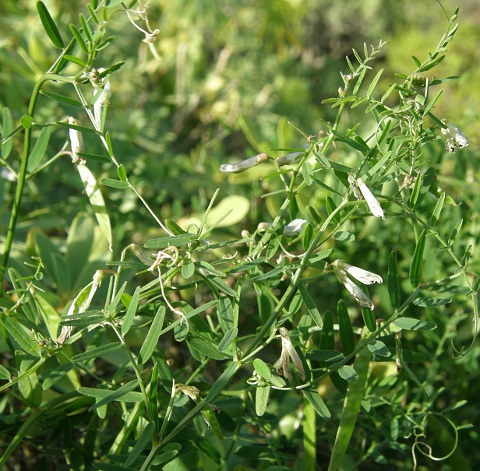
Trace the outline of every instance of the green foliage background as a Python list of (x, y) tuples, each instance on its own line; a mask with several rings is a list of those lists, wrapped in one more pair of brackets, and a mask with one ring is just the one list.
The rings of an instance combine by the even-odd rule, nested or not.
[[(321, 102), (337, 95), (343, 84), (339, 71), (346, 73), (345, 55), (353, 60), (352, 48), (363, 52), (363, 45), (389, 41), (372, 63), (372, 77), (381, 67), (385, 70), (375, 92), (380, 97), (395, 79), (395, 73), (407, 73), (415, 67), (411, 55), (424, 59), (426, 52), (434, 49), (445, 28), (445, 14), (436, 2), (397, 1), (255, 0), (158, 0), (149, 2), (148, 19), (152, 29), (158, 29), (152, 51), (121, 9), (109, 18), (107, 30), (116, 39), (99, 54), (97, 68), (124, 61), (123, 66), (111, 76), (112, 95), (107, 117), (113, 147), (132, 183), (162, 221), (169, 218), (185, 228), (198, 225), (217, 188), (221, 188), (217, 202), (234, 197), (237, 211), (210, 235), (213, 244), (241, 238), (242, 230), (255, 231), (259, 222), (273, 221), (284, 196), (261, 197), (282, 189), (279, 178), (263, 178), (270, 172), (259, 166), (243, 174), (227, 176), (219, 171), (220, 165), (264, 152), (276, 157), (285, 149), (301, 148), (336, 116), (336, 109)], [(472, 340), (472, 323), (463, 291), (450, 307), (413, 307), (408, 316), (437, 323), (436, 331), (406, 333), (403, 348), (424, 354), (425, 360), (412, 366), (423, 387), (402, 376), (394, 377), (391, 363), (378, 363), (370, 374), (369, 391), (376, 414), (361, 416), (352, 447), (359, 452), (347, 457), (344, 469), (382, 469), (385, 464), (404, 470), (412, 466), (408, 439), (398, 435), (407, 420), (421, 419), (423, 411), (453, 410), (448, 417), (459, 427), (460, 445), (442, 469), (474, 469), (480, 462), (478, 446), (479, 348), (475, 343), (468, 355), (458, 360), (449, 342), (467, 346)], [(45, 290), (45, 304), (54, 308), (48, 315), (65, 314), (69, 304), (90, 281), (93, 273), (113, 260), (118, 260), (123, 247), (165, 235), (133, 193), (102, 187), (113, 229), (113, 253), (109, 252), (83, 188), (69, 157), (62, 157), (27, 183), (10, 264), (23, 276), (32, 275), (31, 256), (55, 254), (38, 286)], [(441, 229), (450, 234), (460, 218), (464, 220), (458, 254), (472, 246), (471, 272), (479, 273), (478, 241), (480, 101), (479, 2), (464, 0), (460, 6), (459, 29), (445, 59), (434, 71), (435, 77), (460, 76), (448, 84), (433, 113), (459, 126), (470, 139), (470, 147), (454, 155), (446, 154), (442, 140), (430, 142), (424, 151), (436, 172), (433, 187), (449, 192)], [(17, 122), (24, 112), (34, 84), (58, 56), (39, 20), (35, 2), (7, 0), (0, 3), (0, 107), (10, 107)], [(239, 435), (244, 451), (221, 465), (267, 468), (268, 461), (249, 459), (260, 454), (252, 436), (261, 435), (270, 449), (279, 454), (272, 463), (294, 468), (300, 440), (295, 412), (302, 406), (296, 393), (272, 392), (266, 416), (254, 419), (244, 375), (218, 406), (245, 422)], [(412, 255), (411, 227), (400, 220), (386, 231), (383, 223), (366, 215), (348, 222), (357, 240), (334, 247), (332, 240), (326, 248), (336, 248), (336, 256), (376, 273), (387, 273), (390, 251), (396, 251), (403, 294), (411, 291), (407, 276)], [(23, 385), (21, 407), (13, 407), (5, 395), (0, 401), (3, 423), (20, 425), (43, 400), (36, 384)], [(170, 339), (163, 345), (165, 357), (173, 358), (184, 379), (194, 372), (211, 385), (223, 369), (192, 366), (189, 351)], [(196, 432), (205, 439), (197, 450), (186, 448), (183, 462), (194, 456), (199, 469), (212, 469), (221, 441), (196, 421)], [(310, 290), (321, 312), (336, 310), (344, 288), (331, 276), (320, 278)], [(69, 34), (68, 23), (78, 24), (79, 13), (85, 14), (85, 2), (44, 1), (64, 37)], [(41, 95), (35, 121), (48, 123), (78, 115), (78, 109)], [(90, 414), (78, 404), (68, 420), (62, 442), (55, 443), (55, 462), (60, 468), (68, 440), (75, 443), (75, 427), (85, 428)], [(22, 444), (9, 462), (30, 466), (44, 463), (48, 445), (35, 436), (35, 445)], [(264, 320), (252, 287), (241, 308), (239, 330), (246, 334), (252, 321), (259, 329)], [(443, 432), (433, 433), (435, 454), (442, 457), (451, 449), (452, 433), (443, 416), (432, 416), (429, 427)], [(327, 192), (319, 187), (307, 189), (300, 197), (299, 212), (305, 214), (309, 205), (314, 206), (323, 220), (330, 214), (323, 202)], [(106, 357), (94, 370), (98, 378), (121, 379), (126, 358), (118, 353)], [(0, 227), (5, 234), (15, 191), (14, 181), (0, 179)], [(323, 470), (335, 439), (328, 421), (318, 426), (318, 466)], [(424, 279), (434, 280), (452, 271), (452, 262), (431, 253), (424, 265)], [(344, 129), (359, 123), (357, 134), (372, 132), (372, 124), (361, 107), (346, 110)], [(328, 381), (321, 386), (321, 395), (339, 420), (343, 397)], [(43, 162), (55, 155), (67, 142), (69, 130), (58, 126), (54, 128)], [(110, 163), (99, 160), (88, 163), (97, 180), (118, 177)], [(376, 289), (374, 301), (384, 307), (382, 318), (392, 316), (387, 283)], [(328, 155), (332, 161), (353, 166), (355, 153), (339, 146)], [(131, 288), (149, 282), (148, 273), (134, 278), (135, 269), (126, 267), (119, 282), (128, 281)], [(182, 291), (182, 298), (201, 304), (209, 300), (205, 292), (191, 287)], [(83, 135), (86, 149), (93, 154), (105, 154), (96, 135)], [(137, 328), (128, 339), (130, 348), (140, 350), (148, 329)], [(16, 137), (9, 162), (18, 171), (23, 141)], [(86, 258), (79, 257), (72, 234), (87, 234)], [(72, 89), (60, 83), (49, 83), (47, 90), (76, 98)], [(10, 363), (8, 338), (0, 337), (2, 364)], [(66, 384), (59, 388), (98, 387), (91, 376), (80, 384)], [(0, 433), (0, 445), (5, 448), (14, 433), (14, 426)], [(274, 363), (279, 349), (266, 348), (264, 361)], [(121, 428), (121, 411), (110, 417), (113, 430)], [(434, 469), (438, 465), (422, 457), (419, 469)], [(94, 333), (85, 339), (98, 346), (113, 338), (96, 339)], [(69, 465), (75, 469), (75, 446), (69, 449)], [(187, 469), (185, 464), (170, 462), (164, 469)], [(453, 13), (455, 2), (443, 2), (446, 12)], [(364, 325), (357, 312), (353, 327)], [(138, 437), (146, 423), (136, 424)], [(356, 304), (346, 299), (351, 314)], [(56, 262), (61, 274), (49, 270)], [(218, 257), (232, 254), (219, 248)], [(100, 296), (106, 296), (107, 286), (101, 286)], [(28, 369), (28, 357), (18, 371)], [(45, 367), (47, 373), (54, 368), (53, 361)], [(32, 448), (39, 457), (30, 459)]]

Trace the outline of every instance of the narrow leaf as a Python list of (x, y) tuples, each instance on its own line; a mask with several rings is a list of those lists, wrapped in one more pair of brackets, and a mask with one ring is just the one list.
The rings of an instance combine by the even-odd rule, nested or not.
[(435, 207), (431, 218), (430, 223), (431, 226), (435, 226), (439, 220), (440, 214), (443, 208), (444, 203), (445, 201), (446, 193), (444, 190), (440, 196), (437, 202)]
[(193, 241), (195, 236), (192, 234), (182, 234), (182, 235), (166, 237), (151, 239), (144, 245), (145, 248), (157, 250), (162, 250), (166, 248), (171, 246), (176, 247), (181, 247)]
[(376, 319), (375, 312), (372, 310), (366, 307), (362, 307), (362, 315), (365, 325), (371, 333), (376, 331)]
[(41, 90), (41, 92), (40, 93), (48, 97), (69, 105), (82, 108), (83, 107), (82, 103), (76, 100), (63, 95), (58, 94), (50, 91), (45, 90)]
[(128, 383), (122, 386), (116, 390), (110, 392), (102, 399), (94, 405), (89, 408), (89, 411), (93, 411), (116, 400), (121, 400), (126, 394), (134, 389), (138, 386), (138, 380), (133, 380)]
[(57, 48), (62, 49), (64, 46), (63, 40), (56, 25), (43, 2), (38, 0), (37, 5), (37, 9), (42, 23), (47, 34), (51, 41)]
[(88, 54), (88, 47), (86, 43), (78, 29), (74, 25), (70, 23), (69, 27), (76, 41), (82, 50), (85, 54)]
[(119, 342), (113, 342), (106, 345), (101, 346), (80, 354), (76, 355), (72, 357), (72, 361), (77, 362), (85, 362), (94, 359), (99, 358), (114, 352), (122, 348), (122, 344)]
[(187, 340), (187, 345), (197, 351), (201, 354), (209, 358), (217, 360), (225, 360), (228, 356), (216, 348), (211, 341), (207, 341), (202, 338), (198, 337), (193, 337), (188, 339)]
[(368, 88), (366, 95), (368, 97), (370, 97), (380, 78), (384, 70), (385, 69), (380, 69), (379, 71), (374, 78)]
[(337, 316), (339, 327), (340, 338), (344, 354), (347, 356), (352, 353), (355, 349), (355, 345), (353, 329), (352, 325), (345, 302), (343, 300), (339, 300), (337, 304)]
[(425, 249), (425, 242), (426, 234), (424, 229), (418, 239), (414, 252), (413, 258), (410, 266), (409, 277), (412, 287), (416, 288), (418, 286), (420, 279), (422, 270), (424, 249)]
[(129, 453), (127, 458), (124, 464), (124, 467), (127, 468), (133, 464), (147, 446), (152, 440), (153, 434), (155, 430), (155, 424), (152, 422), (147, 424), (142, 433), (140, 437), (136, 440), (133, 449)]
[(331, 414), (325, 403), (318, 392), (314, 389), (305, 389), (301, 392), (303, 392), (304, 396), (308, 401), (314, 408), (318, 415), (322, 418), (327, 420), (331, 418)]
[(393, 308), (396, 309), (401, 305), (401, 296), (400, 283), (398, 273), (397, 260), (397, 256), (396, 252), (392, 251), (389, 256), (388, 265), (388, 290), (390, 302)]
[(459, 234), (463, 224), (463, 219), (461, 219), (456, 225), (454, 229), (448, 239), (448, 244), (451, 246), (455, 241), (458, 235)]
[(417, 176), (413, 190), (410, 196), (409, 205), (412, 209), (413, 208), (415, 207), (419, 196), (423, 181), (421, 180), (423, 179), (418, 176)]
[(256, 415), (260, 417), (263, 416), (266, 410), (271, 387), (267, 385), (261, 386), (256, 387), (255, 394), (255, 409)]
[(218, 346), (218, 349), (223, 352), (226, 351), (238, 336), (238, 329), (237, 327), (233, 327), (228, 331), (227, 331)]
[(109, 187), (117, 189), (126, 189), (130, 186), (125, 181), (117, 180), (110, 178), (103, 178), (101, 181), (102, 184)]
[(126, 173), (125, 167), (122, 163), (117, 169), (117, 173), (121, 181), (126, 181), (127, 178)]
[(161, 305), (157, 312), (143, 344), (140, 350), (139, 356), (139, 360), (140, 364), (145, 364), (153, 353), (157, 345), (163, 326), (166, 311), (165, 306)]
[[(2, 112), (3, 116), (2, 129), (2, 139), (4, 139), (8, 136), (13, 133), (13, 120), (11, 112), (8, 107), (4, 107)], [(2, 144), (2, 156), (5, 160), (9, 156), (13, 147), (13, 142), (15, 141), (11, 138)]]
[(52, 129), (49, 125), (48, 127), (43, 128), (39, 136), (36, 141), (35, 145), (30, 155), (28, 163), (28, 171), (33, 172), (37, 168), (46, 152), (50, 138)]
[(139, 303), (140, 295), (140, 287), (137, 287), (132, 297), (122, 324), (122, 335), (126, 335), (130, 329), (137, 311)]
[(406, 317), (402, 317), (394, 321), (393, 324), (398, 327), (405, 330), (410, 330), (414, 331), (421, 330), (432, 330), (436, 328), (436, 323), (428, 321), (423, 321), (418, 319)]
[(299, 291), (301, 294), (304, 303), (310, 315), (317, 326), (321, 329), (323, 328), (323, 321), (320, 313), (313, 299), (308, 292), (307, 287), (303, 284), (299, 284)]

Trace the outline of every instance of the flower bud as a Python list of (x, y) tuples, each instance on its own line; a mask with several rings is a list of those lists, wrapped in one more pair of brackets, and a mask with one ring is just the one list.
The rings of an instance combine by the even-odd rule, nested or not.
[(244, 160), (235, 164), (229, 164), (229, 163), (221, 165), (220, 171), (226, 173), (238, 173), (242, 172), (263, 162), (269, 159), (269, 156), (265, 153), (261, 153), (259, 154)]

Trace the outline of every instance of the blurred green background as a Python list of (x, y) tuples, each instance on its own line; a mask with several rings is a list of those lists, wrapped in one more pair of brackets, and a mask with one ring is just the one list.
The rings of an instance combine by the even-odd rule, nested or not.
[[(132, 26), (119, 7), (107, 26), (115, 41), (98, 56), (95, 65), (98, 69), (123, 60), (126, 64), (111, 77), (112, 95), (106, 127), (111, 132), (117, 156), (144, 196), (161, 216), (178, 220), (203, 212), (216, 187), (222, 187), (222, 195), (239, 194), (250, 198), (252, 210), (243, 226), (249, 228), (268, 216), (257, 205), (259, 196), (275, 184), (265, 180), (260, 183), (256, 171), (243, 178), (229, 178), (219, 172), (219, 164), (247, 157), (267, 148), (304, 146), (305, 139), (287, 123), (286, 119), (308, 135), (316, 135), (322, 127), (322, 120), (331, 121), (335, 111), (320, 101), (337, 94), (342, 82), (339, 71), (348, 72), (344, 56), (352, 57), (352, 47), (363, 52), (363, 45), (377, 45), (381, 39), (390, 41), (372, 67), (386, 69), (378, 89), (378, 94), (387, 89), (396, 73), (408, 73), (415, 67), (411, 57), (434, 49), (446, 26), (445, 16), (437, 1), (387, 1), (379, 0), (330, 2), (325, 0), (225, 0), (219, 1), (203, 0), (149, 1), (147, 12), (151, 28), (159, 30), (154, 46), (158, 53), (156, 59), (151, 53), (142, 33)], [(57, 52), (51, 45), (39, 20), (34, 1), (3, 0), (0, 5), (0, 107), (9, 106), (17, 120), (25, 110), (34, 82), (55, 60)], [(460, 28), (445, 60), (434, 73), (444, 76), (460, 75), (460, 79), (449, 83), (434, 112), (438, 117), (447, 117), (470, 137), (472, 151), (478, 147), (480, 98), (479, 83), (480, 6), (476, 0), (464, 0), (460, 6)], [(66, 158), (36, 179), (31, 181), (27, 190), (29, 204), (22, 208), (30, 221), (45, 228), (67, 227), (83, 202), (79, 180)], [(126, 192), (109, 191), (107, 197), (116, 210), (112, 216), (116, 234), (116, 248), (133, 239), (143, 240), (152, 222), (132, 195)], [(84, 9), (85, 2), (47, 0), (46, 4), (65, 37), (69, 34), (68, 23), (78, 24), (78, 16)], [(42, 97), (36, 122), (57, 120), (73, 113), (86, 123), (78, 111)], [(45, 160), (59, 150), (67, 137), (66, 129), (55, 129)], [(91, 163), (97, 177), (115, 176), (110, 165)], [(88, 152), (102, 152), (98, 140), (84, 135)], [(72, 88), (50, 86), (50, 90), (76, 97)], [(2, 181), (4, 206), (10, 207), (8, 183)], [(18, 165), (21, 142), (19, 138), (10, 161)], [(364, 119), (363, 111), (349, 113), (352, 125)], [(455, 2), (446, 1), (442, 4), (449, 15), (454, 12)], [(455, 157), (450, 157), (446, 167), (455, 166)], [(267, 207), (271, 217), (275, 209), (274, 204)], [(6, 214), (2, 212), (2, 225), (6, 224)], [(120, 218), (121, 224), (115, 224), (115, 216)]]

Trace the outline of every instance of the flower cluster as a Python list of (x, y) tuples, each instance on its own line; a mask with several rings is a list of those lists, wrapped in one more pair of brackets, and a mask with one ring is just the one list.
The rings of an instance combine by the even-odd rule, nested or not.
[(372, 301), (348, 276), (349, 275), (359, 281), (367, 285), (375, 283), (382, 283), (383, 281), (382, 277), (378, 275), (347, 263), (340, 259), (334, 261), (331, 265), (336, 275), (356, 301), (363, 307), (367, 307), (372, 310), (374, 309), (374, 305)]

